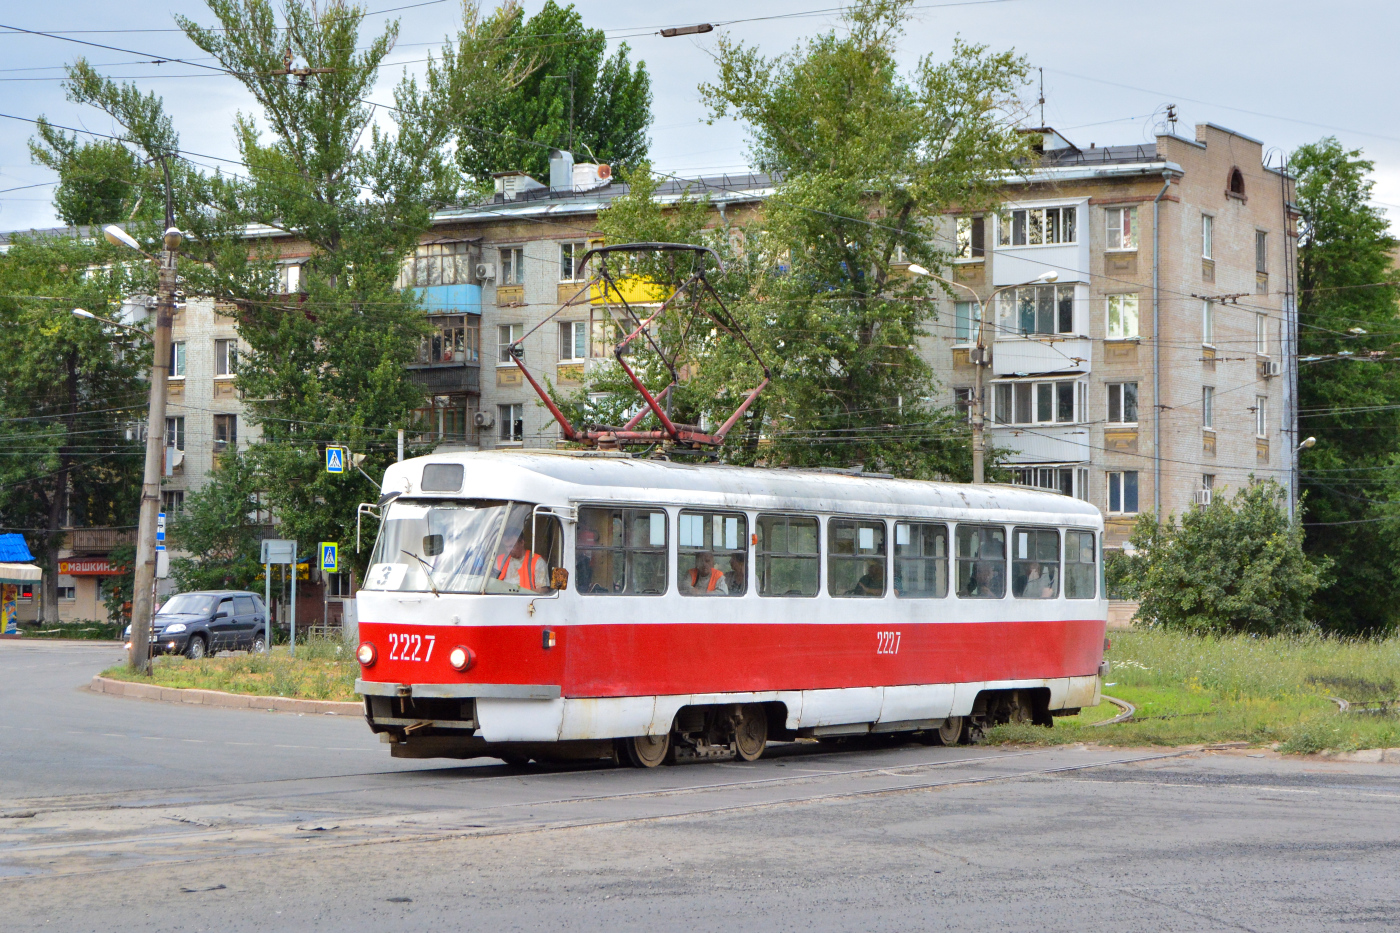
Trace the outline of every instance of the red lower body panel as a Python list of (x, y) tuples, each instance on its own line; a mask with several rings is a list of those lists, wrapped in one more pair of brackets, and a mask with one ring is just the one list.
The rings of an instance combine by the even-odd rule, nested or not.
[[(360, 638), (375, 645), (379, 659), (361, 672), (364, 680), (394, 683), (559, 684), (565, 697), (635, 696), (815, 689), (1061, 678), (1096, 674), (1102, 655), (1105, 621), (1092, 619), (1022, 622), (917, 624), (898, 627), (850, 624), (712, 624), (579, 625), (554, 628), (554, 646), (547, 647), (546, 629), (538, 626), (398, 626), (380, 623), (361, 623)], [(472, 668), (459, 674), (447, 661), (452, 647), (468, 646), (477, 658)]]

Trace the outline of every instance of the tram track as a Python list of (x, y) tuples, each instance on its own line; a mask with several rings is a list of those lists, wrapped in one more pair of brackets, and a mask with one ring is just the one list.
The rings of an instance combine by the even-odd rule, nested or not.
[[(239, 806), (174, 804), (125, 809), (123, 825), (111, 827), (112, 811), (102, 813), (111, 833), (97, 839), (84, 810), (50, 810), (35, 816), (31, 832), (7, 826), (10, 845), (0, 845), (0, 885), (34, 879), (115, 873), (168, 866), (398, 843), (416, 844), (479, 836), (500, 836), (697, 817), (734, 812), (987, 784), (1170, 759), (1186, 752), (1083, 759), (1084, 750), (1073, 750), (1073, 761), (1053, 748), (926, 762), (892, 763), (876, 767), (831, 769), (820, 774), (786, 775), (563, 796), (552, 786), (549, 794), (520, 796), (532, 775), (500, 775), (473, 781), (469, 786), (479, 789), (487, 782), (498, 782), (499, 798), (465, 806), (437, 799), (371, 812), (341, 806), (299, 807), (295, 813)], [(1044, 767), (996, 767), (1034, 757), (1049, 758)], [(953, 768), (965, 772), (930, 781), (928, 772)], [(428, 789), (461, 781), (431, 781), (418, 787)], [(533, 777), (578, 776), (573, 771)], [(173, 818), (165, 812), (178, 808), (183, 815)], [(636, 775), (617, 771), (584, 774)]]

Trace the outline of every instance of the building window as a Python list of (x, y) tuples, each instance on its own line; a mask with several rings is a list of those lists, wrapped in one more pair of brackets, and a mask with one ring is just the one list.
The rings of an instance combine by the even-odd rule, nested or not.
[(76, 599), (76, 587), (71, 585), (68, 586), (60, 585), (57, 588), (57, 599), (71, 601)]
[(225, 377), (235, 375), (237, 370), (237, 341), (233, 339), (216, 339), (215, 344), (215, 377)]
[(185, 416), (172, 416), (165, 419), (166, 426), (165, 431), (165, 443), (167, 447), (173, 447), (179, 450), (184, 450), (186, 437)]
[(1130, 514), (1138, 513), (1139, 487), (1137, 471), (1107, 472), (1108, 490), (1108, 509), (1109, 513)]
[(279, 294), (292, 295), (301, 293), (302, 267), (300, 263), (287, 263), (279, 265), (277, 272), (277, 289)]
[(590, 345), (592, 357), (599, 358), (610, 356), (619, 339), (618, 328), (606, 308), (593, 309), (590, 334)]
[(1139, 337), (1139, 312), (1138, 295), (1134, 294), (1107, 295), (1107, 339), (1130, 339)]
[(181, 490), (163, 490), (161, 494), (162, 510), (167, 516), (170, 516), (183, 511), (185, 493)]
[(1214, 474), (1202, 474), (1202, 489), (1208, 491), (1213, 491), (1216, 477)]
[(171, 352), (169, 376), (173, 378), (183, 378), (186, 374), (186, 343), (182, 341), (176, 341), (171, 343)]
[(215, 414), (214, 419), (214, 450), (216, 454), (221, 453), (232, 447), (236, 448), (237, 440), (237, 416), (230, 414)]
[[(523, 324), (504, 324), (498, 326), (498, 353), (497, 364), (509, 364), (513, 362), (510, 349), (511, 345), (522, 337), (524, 330)], [(523, 345), (521, 349), (523, 355)]]
[(1084, 391), (1080, 387), (1087, 384), (1072, 380), (1048, 382), (1003, 382), (993, 384), (996, 403), (995, 422), (999, 424), (1074, 423), (1083, 419)]
[(1076, 243), (1077, 207), (1064, 207), (1017, 209), (1002, 212), (999, 225), (999, 245), (1013, 247), (1064, 244)]
[(981, 216), (974, 217), (957, 217), (955, 228), (955, 261), (982, 261), (985, 257), (985, 219)]
[(1112, 251), (1130, 251), (1138, 249), (1137, 207), (1118, 207), (1105, 210), (1106, 222), (1106, 249)]
[(500, 249), (500, 285), (516, 285), (523, 284), (523, 269), (524, 261), (523, 248), (517, 247)]
[(1232, 168), (1229, 181), (1228, 194), (1243, 198), (1245, 195), (1245, 186), (1244, 177), (1241, 171), (1237, 168)]
[(1207, 346), (1214, 346), (1214, 302), (1205, 299), (1202, 303), (1202, 343)]
[(254, 510), (247, 514), (254, 524), (263, 525), (271, 525), (273, 521), (273, 515), (271, 507), (267, 502), (267, 492), (258, 492), (253, 495)]
[(431, 332), (420, 344), (418, 362), (422, 364), (446, 364), (479, 363), (479, 349), (480, 335), (479, 318), (473, 316), (458, 315), (454, 316), (428, 318)]
[(1074, 334), (1074, 303), (1075, 287), (1071, 285), (1038, 285), (1006, 289), (999, 298), (1000, 333), (1004, 336)]
[(1265, 313), (1256, 313), (1255, 342), (1256, 354), (1263, 356), (1269, 354), (1268, 339), (1268, 315)]
[(1213, 259), (1213, 217), (1204, 213), (1201, 218), (1202, 222), (1202, 255), (1204, 259)]
[(972, 418), (972, 411), (974, 403), (974, 389), (970, 387), (958, 387), (954, 389), (955, 410), (962, 419), (970, 423)]
[(560, 342), (559, 355), (560, 362), (571, 361), (580, 361), (587, 358), (589, 321), (571, 321), (559, 323)]
[(967, 301), (955, 302), (955, 344), (970, 344), (975, 342), (978, 335), (979, 313), (979, 306), (977, 302)]
[(465, 396), (435, 396), (428, 407), (417, 409), (413, 412), (413, 422), (418, 428), (421, 442), (449, 440), (466, 441), (472, 411)]
[(1268, 251), (1267, 246), (1268, 234), (1264, 231), (1255, 231), (1256, 273), (1267, 273), (1268, 269), (1267, 258)]
[(1068, 466), (1037, 466), (1033, 467), (1013, 467), (1012, 484), (1053, 491), (1071, 497), (1075, 496), (1075, 482), (1076, 468)]
[(424, 244), (419, 246), (402, 263), (398, 284), (399, 288), (468, 284), (472, 281), (471, 244), (466, 242)]
[(1107, 384), (1108, 400), (1108, 423), (1135, 424), (1138, 420), (1138, 382)]
[(499, 439), (504, 442), (523, 442), (523, 403), (498, 405)]
[(1213, 413), (1215, 388), (1210, 386), (1204, 386), (1202, 390), (1202, 423), (1204, 428), (1209, 429), (1213, 429)]
[(587, 251), (587, 242), (569, 242), (560, 245), (561, 259), (560, 282), (578, 282), (585, 281), (587, 277), (582, 260)]
[(1267, 411), (1268, 399), (1264, 396), (1256, 396), (1255, 417), (1255, 421), (1256, 437), (1263, 438), (1267, 437), (1268, 431), (1268, 424)]

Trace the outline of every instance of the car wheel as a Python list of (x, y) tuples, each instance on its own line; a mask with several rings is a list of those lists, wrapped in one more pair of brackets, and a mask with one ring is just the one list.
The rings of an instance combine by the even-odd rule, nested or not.
[(197, 635), (190, 638), (185, 653), (186, 657), (197, 660), (205, 657), (208, 652), (204, 636)]
[(254, 636), (250, 651), (255, 654), (262, 654), (265, 650), (266, 644), (264, 634), (259, 630)]

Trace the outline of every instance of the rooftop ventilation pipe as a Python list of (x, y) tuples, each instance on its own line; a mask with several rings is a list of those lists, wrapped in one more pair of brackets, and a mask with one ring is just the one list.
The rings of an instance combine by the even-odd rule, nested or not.
[(573, 176), (574, 161), (571, 152), (551, 148), (549, 164), (550, 168), (549, 177), (549, 187), (551, 192), (572, 192), (574, 187)]

